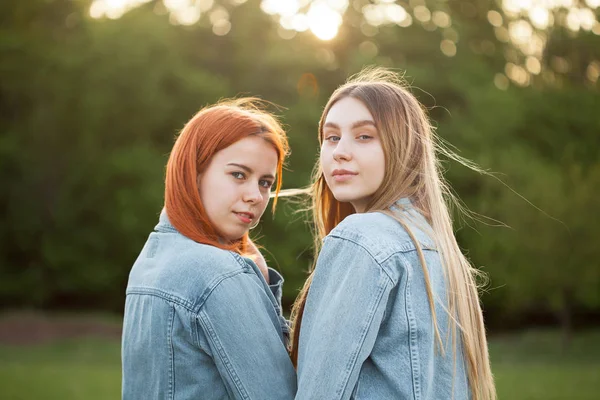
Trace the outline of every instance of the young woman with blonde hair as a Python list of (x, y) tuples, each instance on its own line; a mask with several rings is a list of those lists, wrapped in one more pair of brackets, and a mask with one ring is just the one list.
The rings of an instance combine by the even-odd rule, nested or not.
[(433, 130), (422, 106), (403, 84), (397, 74), (380, 68), (370, 68), (352, 78), (333, 93), (325, 107), (319, 126), (320, 154), (312, 187), (315, 241), (318, 257), (315, 267), (294, 305), (292, 359), (297, 362), (298, 384), (297, 399), (462, 399), (487, 400), (496, 398), (476, 280), (478, 274), (460, 250), (452, 229), (452, 222), (447, 201), (454, 199), (441, 174), (436, 152), (444, 149), (436, 143)]
[(290, 399), (295, 395), (296, 375), (286, 349), (288, 329), (281, 312), (281, 275), (266, 267), (264, 260), (248, 236), (248, 229), (258, 222), (267, 205), (272, 186), (276, 196), (280, 191), (282, 167), (288, 150), (286, 135), (276, 119), (261, 109), (255, 99), (241, 99), (234, 101), (226, 101), (199, 111), (185, 126), (176, 140), (167, 165), (165, 191), (165, 204), (159, 220), (132, 268), (127, 287), (122, 343), (122, 399)]

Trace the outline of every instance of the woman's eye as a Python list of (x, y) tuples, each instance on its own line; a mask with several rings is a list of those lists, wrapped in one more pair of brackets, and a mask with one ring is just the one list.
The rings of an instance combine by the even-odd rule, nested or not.
[(270, 189), (273, 183), (270, 181), (265, 180), (261, 180), (260, 182), (259, 180), (259, 185), (264, 188), (269, 189)]
[(360, 135), (357, 137), (361, 140), (367, 140), (372, 138), (372, 136), (365, 134), (361, 135)]
[(326, 141), (335, 142), (339, 141), (340, 137), (339, 136), (331, 135), (325, 138)]
[(239, 179), (244, 179), (245, 177), (245, 175), (241, 172), (232, 172), (231, 174), (234, 178)]

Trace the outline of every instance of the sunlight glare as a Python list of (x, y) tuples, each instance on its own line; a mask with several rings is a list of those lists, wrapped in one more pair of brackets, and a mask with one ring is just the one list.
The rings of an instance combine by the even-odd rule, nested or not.
[(201, 13), (207, 12), (208, 11), (212, 8), (214, 4), (214, 0), (198, 0), (200, 1), (196, 1), (196, 5), (199, 9)]
[(452, 57), (456, 55), (456, 51), (457, 51), (455, 43), (449, 40), (445, 39), (441, 41), (440, 46), (442, 53), (448, 57)]
[(171, 11), (181, 10), (191, 6), (190, 1), (188, 0), (163, 0), (163, 5), (164, 3), (165, 7)]
[(100, 18), (104, 15), (106, 8), (106, 7), (105, 3), (101, 0), (96, 0), (91, 4), (89, 12), (90, 16), (95, 19)]
[(229, 20), (222, 19), (215, 24), (213, 26), (213, 32), (215, 35), (222, 36), (226, 35), (230, 31), (231, 27), (231, 24)]
[(574, 0), (554, 0), (554, 1), (550, 3), (555, 3), (550, 7), (558, 8), (560, 7), (569, 8), (573, 7), (574, 3)]
[(535, 75), (538, 75), (541, 71), (541, 63), (536, 57), (530, 56), (526, 58), (526, 67), (529, 72)]
[(209, 18), (211, 22), (212, 25), (215, 25), (219, 23), (224, 20), (229, 20), (229, 12), (223, 7), (218, 7), (212, 11)]
[[(600, 28), (595, 11), (600, 5), (600, 0), (587, 0), (583, 1), (567, 0), (500, 0), (503, 15), (493, 10), (488, 12), (488, 20), (495, 28), (496, 37), (501, 41), (511, 42), (527, 56), (535, 56), (539, 59), (543, 53), (548, 39), (542, 33), (555, 25), (564, 27), (573, 32), (577, 32), (581, 30), (590, 31), (596, 34), (600, 34)], [(507, 71), (507, 76), (512, 80), (521, 84), (526, 81), (520, 72), (513, 72)], [(524, 70), (528, 75), (539, 69), (534, 61), (529, 61)], [(558, 68), (553, 68), (557, 71), (563, 67), (562, 63), (558, 62)], [(508, 30), (502, 27), (508, 25)], [(504, 24), (503, 19), (507, 20)]]
[(502, 26), (503, 22), (503, 18), (501, 14), (499, 12), (495, 11), (492, 10), (487, 13), (487, 18), (491, 25), (495, 27), (499, 27)]
[(89, 13), (92, 18), (97, 19), (105, 16), (112, 19), (117, 19), (123, 16), (128, 11), (143, 4), (148, 2), (150, 0), (95, 0), (90, 6)]
[(301, 6), (299, 0), (263, 0), (261, 3), (261, 8), (264, 12), (268, 14), (273, 15), (277, 14), (283, 17), (288, 16), (290, 17), (296, 14), (299, 10)]
[(179, 24), (183, 25), (190, 26), (196, 23), (200, 18), (201, 12), (197, 7), (191, 6), (181, 8), (171, 11), (174, 18)]
[(282, 39), (287, 40), (293, 39), (296, 35), (298, 31), (291, 29), (286, 29), (282, 26), (279, 26), (277, 30), (278, 34)]
[(500, 27), (496, 27), (494, 30), (495, 35), (498, 40), (502, 42), (507, 43), (510, 41), (510, 36), (508, 31), (505, 27), (501, 26)]
[(293, 28), (293, 17), (291, 16), (282, 16), (280, 19), (279, 23), (281, 28), (282, 28), (285, 30), (292, 30)]
[(515, 14), (520, 12), (522, 8), (519, 0), (503, 0), (502, 3), (502, 7), (506, 12)]
[(296, 14), (292, 19), (292, 25), (293, 29), (299, 32), (303, 32), (309, 29), (309, 22), (308, 18), (306, 14)]
[(340, 14), (334, 10), (327, 4), (321, 1), (315, 1), (311, 5), (307, 15), (309, 28), (320, 40), (331, 40), (337, 35), (339, 28), (342, 22), (342, 18)]
[(529, 10), (529, 18), (534, 26), (539, 29), (546, 29), (550, 24), (550, 19), (551, 15), (547, 9), (540, 7), (535, 7)]
[(533, 30), (531, 25), (527, 21), (523, 20), (512, 22), (509, 25), (509, 33), (511, 38), (515, 43), (519, 44), (523, 44), (528, 42), (533, 34)]
[(409, 26), (412, 22), (412, 18), (405, 8), (398, 4), (391, 3), (389, 4), (369, 4), (362, 7), (362, 12), (368, 24), (377, 27), (386, 24), (393, 23), (403, 27)]
[(411, 25), (412, 25), (413, 20), (411, 15), (409, 14), (407, 14), (405, 18), (399, 23), (397, 24), (401, 27), (408, 27)]
[(422, 22), (428, 22), (431, 18), (431, 13), (429, 9), (427, 7), (423, 6), (418, 6), (414, 8), (414, 15), (416, 19)]
[(450, 16), (446, 13), (442, 11), (434, 11), (432, 19), (435, 24), (436, 25), (441, 28), (446, 28), (451, 26), (451, 20)]
[(343, 14), (346, 10), (349, 4), (349, 0), (326, 0), (326, 2), (332, 9), (336, 11), (340, 14)]
[(581, 28), (587, 31), (590, 31), (593, 27), (596, 20), (594, 12), (592, 10), (585, 8), (581, 8), (583, 9), (579, 9), (579, 17)]
[(385, 14), (382, 5), (371, 4), (365, 5), (362, 9), (362, 13), (369, 24), (375, 26), (380, 26), (386, 22)]
[(600, 63), (596, 61), (593, 61), (593, 62), (589, 64), (586, 70), (586, 76), (591, 82), (596, 83), (600, 77)]
[(568, 14), (567, 16), (566, 23), (568, 28), (573, 31), (576, 32), (580, 29), (581, 22), (579, 13), (578, 13), (577, 9), (571, 9)]
[(505, 67), (505, 72), (508, 77), (514, 82), (522, 86), (528, 86), (530, 79), (530, 74), (522, 67), (518, 65), (511, 63), (507, 63)]
[(388, 4), (385, 8), (385, 12), (389, 21), (390, 21), (396, 24), (400, 24), (407, 18), (408, 14), (404, 8), (400, 5), (396, 4)]

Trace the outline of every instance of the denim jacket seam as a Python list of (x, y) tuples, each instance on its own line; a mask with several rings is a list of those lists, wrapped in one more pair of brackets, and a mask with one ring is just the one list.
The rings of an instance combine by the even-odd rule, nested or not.
[(181, 235), (181, 233), (175, 228), (164, 223), (159, 222), (154, 228), (154, 232), (161, 233), (175, 233)]
[(207, 286), (207, 287), (198, 300), (198, 304), (191, 311), (197, 314), (201, 311), (204, 305), (210, 296), (217, 287), (225, 280), (238, 275), (242, 274), (246, 272), (244, 269), (238, 269), (218, 276), (213, 279)]
[(243, 399), (250, 399), (249, 395), (245, 389), (240, 379), (232, 365), (230, 360), (213, 328), (208, 315), (203, 310), (198, 313), (199, 321), (205, 328), (209, 338), (214, 344), (221, 360), (223, 363), (227, 372), (235, 386), (236, 389)]
[(170, 317), (168, 321), (168, 326), (167, 343), (169, 356), (170, 360), (169, 377), (169, 399), (173, 400), (175, 392), (175, 365), (174, 356), (173, 337), (173, 333), (175, 312), (175, 308), (173, 304), (171, 304), (170, 311)]
[(200, 334), (201, 329), (198, 327), (198, 323), (199, 315), (196, 313), (190, 312), (190, 323), (192, 339), (193, 339), (196, 345), (199, 349), (204, 349), (205, 346), (202, 346), (201, 341), (201, 332)]
[(364, 250), (370, 256), (380, 269), (384, 272), (385, 276), (389, 279), (392, 284), (396, 281), (392, 278), (389, 274), (387, 270), (382, 266), (391, 256), (386, 257), (381, 263), (376, 257), (371, 251), (371, 250), (362, 243), (352, 238), (341, 236), (334, 234), (330, 236), (338, 239), (350, 242), (358, 246)]
[[(343, 378), (339, 388), (336, 392), (336, 395), (340, 395), (344, 393), (345, 388), (347, 387), (352, 370), (356, 363), (359, 353), (362, 348), (368, 332), (376, 312), (377, 308), (380, 303), (386, 288), (386, 279), (380, 281), (378, 285), (379, 289), (374, 297), (372, 305), (368, 312), (367, 322), (363, 328), (360, 334), (357, 347), (353, 354), (351, 356), (346, 366), (345, 373), (346, 376)], [(383, 271), (388, 279), (387, 273)]]
[(414, 400), (419, 400), (421, 397), (420, 372), (419, 363), (418, 337), (415, 318), (410, 295), (411, 291), (411, 270), (407, 268), (405, 258), (401, 257), (400, 261), (403, 266), (406, 273), (406, 280), (404, 293), (406, 316), (408, 322), (409, 332), (409, 349), (411, 366), (412, 380), (414, 395)]
[(126, 295), (146, 295), (158, 297), (170, 303), (179, 305), (180, 306), (191, 312), (194, 312), (194, 308), (191, 302), (183, 298), (158, 289), (141, 287), (131, 287), (126, 290)]
[[(379, 260), (373, 253), (370, 247), (361, 242), (361, 240), (372, 244), (372, 241), (358, 232), (341, 230), (329, 234), (330, 237), (334, 237), (340, 239), (349, 241), (363, 248), (378, 264), (383, 264), (391, 257), (400, 253), (409, 253), (418, 250), (411, 239), (406, 240), (399, 243), (394, 243), (392, 244), (394, 248), (389, 251), (385, 256), (379, 257), (384, 259)], [(421, 240), (417, 240), (423, 250), (430, 250), (437, 251), (437, 249), (430, 243)], [(377, 247), (374, 243), (372, 247)]]
[(208, 298), (219, 284), (225, 280), (232, 277), (247, 272), (243, 269), (239, 269), (223, 274), (219, 275), (212, 280), (202, 294), (195, 303), (187, 299), (180, 297), (159, 289), (143, 287), (131, 287), (127, 289), (126, 294), (136, 294), (153, 295), (161, 298), (169, 302), (177, 304), (183, 307), (187, 310), (193, 313), (198, 314), (201, 309)]
[[(378, 246), (371, 239), (363, 235), (362, 233), (347, 227), (345, 228), (337, 229), (328, 235), (346, 239), (351, 239), (351, 236), (355, 236), (359, 237), (366, 242), (371, 243), (375, 246)], [(417, 249), (410, 235), (407, 239), (400, 242), (391, 243), (394, 247), (392, 253), (401, 252), (409, 252)], [(436, 250), (436, 244), (429, 238), (420, 237), (421, 235), (416, 234), (415, 237), (420, 246), (424, 249), (429, 249)], [(403, 227), (402, 231), (407, 233)], [(412, 234), (415, 234), (414, 229)]]

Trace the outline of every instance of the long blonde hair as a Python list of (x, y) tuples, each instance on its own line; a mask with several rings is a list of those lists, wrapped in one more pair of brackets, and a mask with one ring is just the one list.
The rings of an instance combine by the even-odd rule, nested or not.
[[(436, 137), (423, 107), (405, 86), (398, 74), (382, 68), (369, 68), (352, 77), (332, 94), (323, 112), (319, 125), (319, 140), (321, 144), (325, 118), (333, 105), (344, 97), (354, 97), (365, 105), (373, 117), (378, 130), (385, 156), (385, 175), (381, 184), (364, 211), (381, 211), (396, 219), (408, 232), (416, 246), (424, 273), (436, 339), (443, 356), (443, 346), (437, 321), (433, 295), (422, 250), (410, 229), (399, 215), (389, 210), (400, 197), (409, 198), (416, 209), (427, 219), (433, 230), (433, 236), (442, 261), (447, 290), (447, 312), (449, 316), (449, 326), (455, 357), (457, 348), (456, 331), (460, 332), (472, 400), (491, 400), (497, 398), (490, 365), (484, 324), (478, 293), (477, 278), (482, 273), (474, 268), (460, 250), (453, 231), (449, 206), (453, 204), (464, 211), (442, 176), (436, 152), (440, 152), (478, 171), (483, 172), (468, 161), (449, 151)], [(313, 183), (311, 192), (314, 229), (315, 261), (319, 252), (323, 238), (346, 217), (355, 212), (351, 204), (337, 201), (326, 183), (318, 161), (313, 173)], [(312, 270), (292, 309), (292, 343), (291, 354), (293, 362), (297, 363), (300, 329), (305, 303), (312, 279)]]

